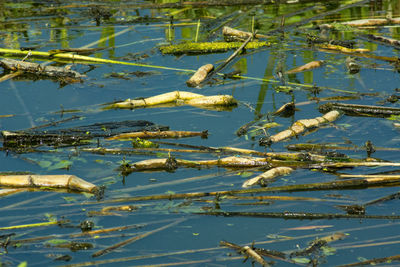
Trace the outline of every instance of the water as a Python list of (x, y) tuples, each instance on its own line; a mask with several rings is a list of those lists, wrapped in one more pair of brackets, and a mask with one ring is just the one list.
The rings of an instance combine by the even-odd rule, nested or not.
[[(316, 258), (321, 266), (332, 266), (362, 260), (396, 255), (398, 220), (353, 219), (286, 220), (278, 218), (229, 217), (193, 214), (215, 208), (214, 198), (107, 203), (110, 199), (171, 193), (206, 192), (240, 189), (243, 181), (260, 173), (256, 170), (231, 170), (217, 167), (199, 169), (179, 168), (174, 172), (134, 172), (124, 178), (117, 169), (123, 161), (131, 163), (168, 154), (100, 155), (79, 151), (79, 147), (54, 148), (42, 147), (43, 152), (25, 153), (3, 152), (0, 171), (26, 171), (38, 174), (73, 174), (97, 185), (106, 185), (104, 200), (98, 203), (91, 195), (43, 191), (24, 192), (1, 198), (0, 227), (46, 222), (53, 218), (70, 221), (65, 225), (2, 230), (1, 235), (14, 234), (10, 241), (44, 237), (48, 239), (13, 244), (2, 249), (1, 263), (11, 267), (27, 260), (28, 266), (58, 265), (88, 263), (110, 266), (116, 264), (130, 266), (156, 264), (212, 266), (237, 266), (250, 265), (250, 259), (246, 262), (231, 249), (219, 247), (219, 241), (224, 240), (242, 245), (254, 243), (255, 247), (281, 251), (289, 254), (295, 250), (306, 248), (311, 240), (338, 232), (346, 233), (346, 238), (328, 245), (334, 250), (302, 256)], [(110, 64), (74, 65), (74, 69), (87, 74), (83, 82), (64, 85), (48, 80), (9, 80), (1, 83), (0, 115), (12, 114), (14, 116), (0, 118), (0, 129), (12, 131), (24, 129), (77, 115), (80, 119), (61, 124), (53, 128), (67, 128), (102, 122), (133, 120), (146, 120), (170, 126), (171, 130), (210, 131), (207, 140), (198, 137), (167, 141), (192, 145), (215, 147), (228, 146), (264, 151), (285, 152), (287, 144), (308, 143), (327, 143), (362, 146), (369, 139), (375, 146), (399, 148), (398, 130), (389, 119), (343, 116), (335, 124), (297, 138), (275, 144), (270, 148), (259, 147), (257, 138), (235, 136), (236, 129), (260, 115), (270, 113), (294, 99), (299, 110), (290, 118), (273, 117), (281, 125), (268, 131), (272, 135), (287, 128), (296, 120), (320, 116), (317, 103), (309, 99), (315, 95), (307, 87), (292, 85), (293, 94), (275, 91), (279, 83), (269, 81), (276, 79), (278, 70), (287, 70), (314, 60), (324, 60), (326, 65), (315, 70), (287, 76), (286, 82), (314, 85), (324, 88), (316, 96), (321, 98), (348, 95), (339, 90), (364, 94), (359, 99), (341, 102), (359, 104), (377, 105), (396, 92), (399, 82), (399, 73), (387, 62), (361, 57), (356, 58), (362, 67), (359, 74), (349, 75), (344, 65), (347, 55), (320, 51), (307, 45), (304, 33), (314, 31), (306, 27), (288, 27), (283, 37), (278, 33), (273, 34), (271, 47), (240, 55), (224, 72), (240, 69), (243, 75), (259, 79), (219, 80), (200, 89), (186, 87), (185, 82), (192, 74), (178, 71)], [(286, 15), (287, 26), (346, 5), (346, 1), (288, 4), (271, 4), (256, 7), (248, 6), (160, 9), (138, 8), (135, 2), (102, 2), (113, 15), (110, 21), (101, 20), (99, 27), (89, 12), (92, 2), (72, 2), (65, 6), (55, 2), (4, 2), (0, 4), (0, 21), (1, 48), (15, 48), (37, 46), (41, 52), (59, 48), (81, 47), (132, 27), (129, 31), (93, 46), (109, 47), (106, 51), (95, 52), (94, 57), (130, 61), (122, 58), (134, 54), (137, 63), (193, 70), (206, 63), (219, 64), (232, 53), (186, 56), (161, 55), (157, 47), (172, 38), (177, 43), (182, 40), (194, 40), (198, 18), (202, 23), (199, 40), (220, 39), (220, 31), (211, 32), (231, 17), (229, 26), (249, 31), (253, 15), (260, 26), (260, 33), (268, 33), (279, 25), (282, 15)], [(222, 211), (254, 212), (280, 212), (345, 213), (335, 205), (360, 204), (397, 192), (397, 186), (357, 190), (310, 191), (291, 193), (265, 193), (256, 195), (318, 198), (325, 201), (283, 200), (266, 200), (263, 205), (241, 205), (255, 200), (235, 200), (221, 196), (219, 204)], [(208, 95), (229, 94), (241, 103), (231, 111), (215, 111), (187, 106), (125, 110), (102, 110), (101, 104), (128, 98), (147, 97), (176, 90), (182, 90)], [(400, 6), (397, 0), (363, 4), (321, 17), (306, 26), (371, 17), (400, 16)], [(319, 172), (298, 168), (291, 175), (276, 179), (272, 186), (325, 182), (338, 179), (335, 173)], [(399, 50), (358, 38), (352, 33), (337, 33), (334, 37), (340, 39), (355, 38), (356, 46), (370, 48), (378, 56), (399, 57)], [(81, 232), (79, 225), (84, 220), (94, 221), (95, 230), (131, 225), (137, 227), (106, 233), (76, 237), (70, 236)], [(163, 227), (167, 227), (100, 257), (92, 258), (93, 253), (127, 239)], [(397, 199), (366, 207), (366, 214), (397, 215)], [(91, 242), (94, 248), (72, 252), (68, 249), (55, 246), (62, 241)], [(361, 174), (396, 171), (395, 167), (359, 168), (338, 170), (342, 173)], [(218, 155), (203, 153), (171, 153), (174, 157), (192, 160), (218, 159)], [(371, 29), (372, 33), (399, 39), (399, 25)], [(95, 214), (106, 206), (135, 205), (137, 210)], [(398, 162), (398, 151), (377, 151), (372, 157)], [(106, 141), (101, 139), (99, 144), (107, 148), (131, 147), (128, 141)], [(128, 75), (129, 79), (110, 77), (111, 73), (127, 73), (135, 71), (150, 72), (147, 76)], [(148, 23), (123, 23), (116, 20), (134, 18), (160, 18)], [(365, 150), (340, 151), (352, 158), (366, 158)], [(174, 32), (169, 32), (168, 17), (174, 15)], [(73, 257), (67, 262), (55, 259), (64, 255)], [(276, 260), (278, 266), (294, 265), (293, 263)], [(77, 111), (60, 115), (61, 110)], [(399, 106), (385, 102), (385, 106)]]

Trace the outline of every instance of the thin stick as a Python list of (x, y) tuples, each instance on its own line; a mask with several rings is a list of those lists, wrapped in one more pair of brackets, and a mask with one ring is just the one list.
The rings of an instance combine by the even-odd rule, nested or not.
[(92, 254), (92, 257), (98, 257), (107, 254), (112, 251), (116, 249), (131, 243), (135, 242), (148, 236), (164, 230), (171, 227), (176, 225), (184, 221), (186, 219), (178, 219), (176, 221), (153, 230), (137, 236), (135, 236), (119, 243), (96, 252)]

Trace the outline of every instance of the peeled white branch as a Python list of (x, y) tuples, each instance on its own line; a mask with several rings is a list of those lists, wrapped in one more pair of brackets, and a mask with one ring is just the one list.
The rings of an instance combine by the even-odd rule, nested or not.
[(269, 170), (259, 175), (244, 182), (242, 186), (244, 188), (256, 185), (261, 183), (265, 183), (265, 184), (272, 180), (276, 177), (278, 176), (290, 174), (293, 170), (292, 168), (288, 167), (277, 167)]
[(45, 187), (58, 188), (67, 189), (85, 192), (94, 192), (98, 189), (95, 185), (73, 175), (0, 175), (0, 186), (9, 187), (32, 187), (30, 188)]

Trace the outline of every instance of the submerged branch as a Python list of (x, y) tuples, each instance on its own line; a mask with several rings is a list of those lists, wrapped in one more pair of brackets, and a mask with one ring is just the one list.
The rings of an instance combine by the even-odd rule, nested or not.
[(400, 108), (388, 107), (379, 106), (365, 105), (352, 104), (338, 103), (327, 103), (319, 106), (319, 111), (323, 113), (333, 110), (339, 110), (350, 116), (368, 116), (383, 117), (387, 117), (393, 115), (400, 115)]
[(382, 186), (396, 186), (400, 184), (400, 178), (390, 178), (386, 179), (372, 178), (368, 178), (364, 179), (338, 180), (327, 182), (293, 185), (272, 187), (249, 189), (232, 190), (226, 191), (202, 192), (182, 193), (153, 195), (132, 197), (111, 199), (103, 202), (104, 203), (115, 203), (124, 202), (141, 201), (160, 200), (164, 199), (168, 200), (177, 199), (184, 199), (199, 198), (203, 197), (231, 195), (248, 194), (271, 192), (287, 192), (310, 191), (335, 190), (364, 189), (371, 187)]
[(208, 131), (206, 130), (201, 132), (181, 131), (160, 131), (152, 132), (148, 131), (136, 132), (132, 132), (119, 134), (111, 137), (106, 138), (106, 140), (111, 140), (132, 139), (140, 138), (142, 139), (163, 138), (177, 138), (192, 137), (199, 136), (202, 138), (207, 138), (208, 136)]

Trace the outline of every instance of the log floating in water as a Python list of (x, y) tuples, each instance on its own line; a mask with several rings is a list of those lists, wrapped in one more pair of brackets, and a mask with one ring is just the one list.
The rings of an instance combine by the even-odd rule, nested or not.
[(293, 170), (292, 168), (288, 167), (277, 167), (269, 170), (255, 177), (244, 182), (242, 186), (244, 188), (259, 184), (264, 185), (273, 180), (274, 178), (278, 176), (290, 174)]
[(313, 119), (305, 119), (296, 121), (290, 128), (267, 138), (263, 138), (259, 140), (260, 145), (268, 145), (290, 138), (299, 134), (305, 131), (310, 128), (314, 127), (318, 127), (322, 124), (334, 121), (339, 117), (340, 113), (336, 110), (332, 110), (321, 117), (317, 117)]
[(75, 71), (71, 70), (67, 67), (44, 66), (40, 64), (31, 62), (21, 61), (10, 59), (0, 59), (0, 65), (5, 69), (11, 71), (21, 71), (38, 75), (43, 75), (51, 77), (63, 77), (82, 78), (86, 76), (79, 73)]
[(209, 72), (210, 73), (214, 68), (215, 67), (211, 64), (207, 64), (202, 66), (191, 76), (191, 78), (187, 81), (186, 82), (187, 86), (192, 87), (196, 87), (200, 85), (206, 78)]
[(140, 138), (144, 139), (159, 138), (175, 138), (192, 137), (199, 136), (202, 138), (207, 138), (208, 136), (208, 131), (206, 130), (201, 132), (183, 131), (149, 131), (135, 132), (125, 133), (119, 134), (105, 139), (108, 140), (129, 139), (133, 139)]
[[(253, 35), (252, 33), (235, 29), (227, 26), (224, 26), (222, 30), (222, 33), (225, 39), (228, 39), (228, 41), (233, 37), (235, 37), (241, 40), (245, 40)], [(255, 34), (254, 38), (268, 38), (268, 36), (260, 34)]]
[(232, 96), (226, 95), (206, 96), (189, 92), (181, 91), (175, 91), (171, 92), (158, 95), (151, 97), (139, 99), (128, 99), (124, 101), (111, 104), (108, 108), (114, 108), (129, 109), (150, 107), (165, 104), (172, 103), (177, 105), (181, 104), (185, 104), (192, 105), (198, 107), (202, 107), (206, 108), (213, 107), (233, 107), (237, 105), (237, 102)]
[(34, 188), (41, 187), (46, 187), (59, 188), (93, 193), (98, 190), (95, 185), (73, 175), (0, 175), (0, 186), (9, 187), (30, 187)]
[(152, 159), (140, 161), (132, 164), (129, 167), (131, 171), (161, 170), (170, 170), (173, 165), (175, 170), (178, 166), (190, 167), (215, 166), (233, 168), (252, 167), (269, 166), (268, 159), (259, 157), (238, 157), (232, 156), (214, 160), (209, 160), (193, 161), (178, 159), (171, 158), (157, 159)]

